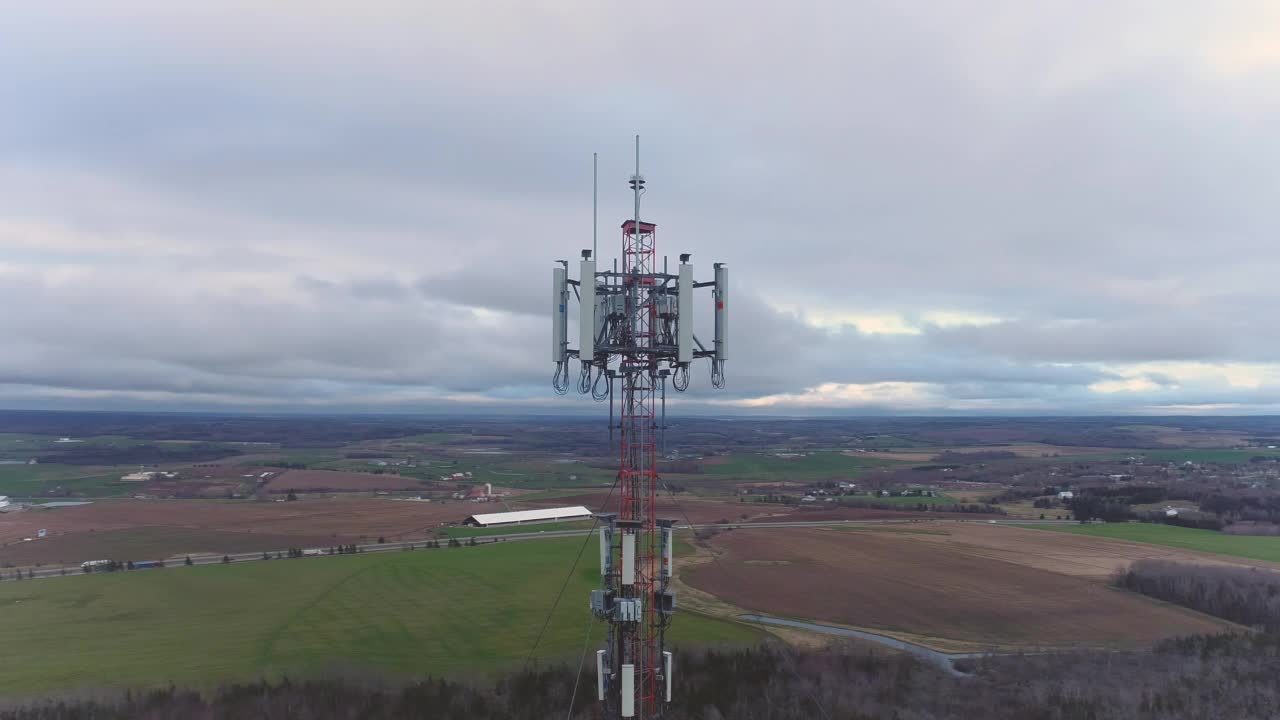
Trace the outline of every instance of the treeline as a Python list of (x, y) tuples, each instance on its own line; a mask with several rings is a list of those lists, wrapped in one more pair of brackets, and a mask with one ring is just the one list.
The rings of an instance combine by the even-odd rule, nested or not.
[(846, 496), (838, 499), (838, 504), (843, 507), (866, 509), (931, 512), (1007, 515), (1006, 511), (999, 506), (987, 504), (971, 503), (932, 504), (923, 502), (913, 503), (888, 503), (871, 500), (852, 499)]
[(1208, 495), (1201, 500), (1200, 507), (1202, 511), (1218, 515), (1229, 521), (1258, 521), (1280, 523), (1280, 496), (1272, 495), (1228, 495), (1216, 493)]
[[(996, 657), (973, 662), (966, 668), (972, 675), (956, 677), (907, 656), (872, 655), (841, 648), (795, 651), (776, 646), (730, 651), (678, 652), (674, 699), (666, 716), (671, 720), (809, 720), (816, 718), (863, 720), (1172, 720), (1196, 718), (1271, 719), (1280, 711), (1280, 645), (1274, 636), (1214, 636), (1168, 642), (1152, 652), (1119, 653), (1103, 652)], [(433, 678), (402, 685), (374, 681), (330, 680), (263, 682), (231, 685), (208, 693), (172, 688), (127, 694), (113, 699), (58, 699), (0, 710), (0, 720), (218, 720), (234, 718), (287, 718), (291, 720), (392, 720), (533, 720), (598, 717), (593, 673), (588, 669), (579, 679), (576, 661), (571, 666), (535, 667), (472, 683)]]
[[(896, 511), (902, 512), (907, 511), (981, 514), (1006, 515), (1006, 511), (996, 505), (972, 503), (960, 503), (934, 504), (923, 502), (913, 503), (891, 503), (848, 496), (837, 496), (835, 505), (839, 507)], [(801, 496), (769, 493), (752, 498), (752, 502), (772, 503), (806, 507), (818, 510), (831, 509), (831, 503), (801, 503)]]
[(1137, 521), (1213, 531), (1220, 531), (1228, 526), (1220, 516), (1197, 513), (1179, 513), (1171, 516), (1161, 510), (1138, 512), (1124, 502), (1118, 502), (1099, 495), (1087, 494), (1065, 501), (1074, 519), (1084, 523), (1093, 520), (1102, 520), (1106, 522), (1120, 522)]
[(1234, 523), (1223, 528), (1224, 534), (1239, 535), (1264, 536), (1280, 536), (1280, 525), (1272, 523), (1263, 523), (1251, 521), (1244, 521)]
[[(1109, 487), (1090, 487), (1077, 490), (1075, 497), (1063, 503), (1071, 510), (1074, 518), (1083, 521), (1098, 519), (1110, 522), (1122, 522), (1134, 520), (1216, 531), (1222, 531), (1234, 525), (1242, 525), (1237, 534), (1280, 534), (1280, 496), (1261, 494), (1227, 494), (1192, 488), (1174, 488), (1158, 485), (1130, 485)], [(1175, 500), (1198, 504), (1199, 512), (1180, 512), (1170, 516), (1162, 511), (1138, 511), (1132, 506), (1156, 504)], [(1010, 501), (1026, 494), (1027, 490), (1011, 490), (993, 500)], [(1055, 506), (1057, 499), (1041, 497), (1034, 501), (1035, 507), (1046, 508)], [(1057, 494), (1058, 488), (1046, 487), (1042, 495)]]
[(1254, 568), (1199, 565), (1160, 560), (1140, 560), (1115, 575), (1113, 582), (1116, 586), (1241, 624), (1260, 628), (1270, 633), (1280, 634), (1280, 573)]

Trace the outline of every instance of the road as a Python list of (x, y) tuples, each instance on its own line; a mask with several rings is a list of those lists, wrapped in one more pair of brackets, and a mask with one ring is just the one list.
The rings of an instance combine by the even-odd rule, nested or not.
[[(909, 524), (915, 522), (959, 522), (989, 524), (1046, 525), (1064, 525), (1077, 524), (1073, 521), (1042, 520), (976, 520), (931, 518), (926, 520), (890, 519), (760, 522), (710, 523), (691, 526), (687, 524), (675, 526), (677, 530), (740, 529), (761, 529), (890, 524)], [(590, 529), (548, 531), (527, 531), (474, 538), (479, 546), (499, 542), (513, 542), (578, 537), (588, 534)], [(80, 566), (22, 568), (23, 580), (78, 576), (84, 574)], [(424, 548), (426, 540), (392, 542), (357, 545), (359, 552), (366, 553), (415, 550)], [(190, 555), (193, 565), (223, 564), (224, 554)], [(263, 561), (263, 551), (226, 554), (231, 562)], [(146, 572), (185, 566), (184, 558), (179, 557), (165, 560), (165, 568), (149, 568), (125, 572)], [(326, 548), (310, 548), (303, 552), (316, 553), (300, 559), (317, 559), (329, 556)], [(18, 570), (0, 571), (0, 579), (8, 583)], [(268, 551), (269, 561), (276, 560), (276, 551)], [(458, 538), (466, 546), (469, 538)]]

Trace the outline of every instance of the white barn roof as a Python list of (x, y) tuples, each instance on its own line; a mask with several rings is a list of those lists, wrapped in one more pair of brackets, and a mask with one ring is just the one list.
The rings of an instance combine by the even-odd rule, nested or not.
[(551, 508), (498, 513), (478, 514), (470, 516), (464, 522), (481, 526), (487, 526), (551, 520), (574, 519), (590, 518), (593, 513), (584, 506)]

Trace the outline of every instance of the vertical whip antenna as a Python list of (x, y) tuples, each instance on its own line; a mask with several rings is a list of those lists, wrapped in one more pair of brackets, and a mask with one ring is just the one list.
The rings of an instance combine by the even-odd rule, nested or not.
[(594, 257), (598, 258), (598, 239), (597, 241), (598, 230), (598, 153), (593, 153), (593, 225), (592, 229), (593, 243), (592, 248)]

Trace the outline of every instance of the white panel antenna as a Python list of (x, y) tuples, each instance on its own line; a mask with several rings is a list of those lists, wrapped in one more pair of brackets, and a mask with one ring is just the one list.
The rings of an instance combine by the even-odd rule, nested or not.
[(683, 364), (691, 363), (693, 359), (693, 266), (686, 262), (682, 262), (679, 267), (679, 273), (677, 287), (677, 362)]
[(597, 325), (595, 315), (597, 306), (596, 297), (596, 260), (583, 258), (580, 263), (580, 312), (579, 316), (580, 328), (579, 351), (579, 360), (585, 367), (593, 362), (595, 354), (595, 338)]
[(558, 364), (563, 363), (567, 360), (567, 308), (568, 302), (567, 267), (555, 267), (553, 271), (552, 306), (552, 361)]

